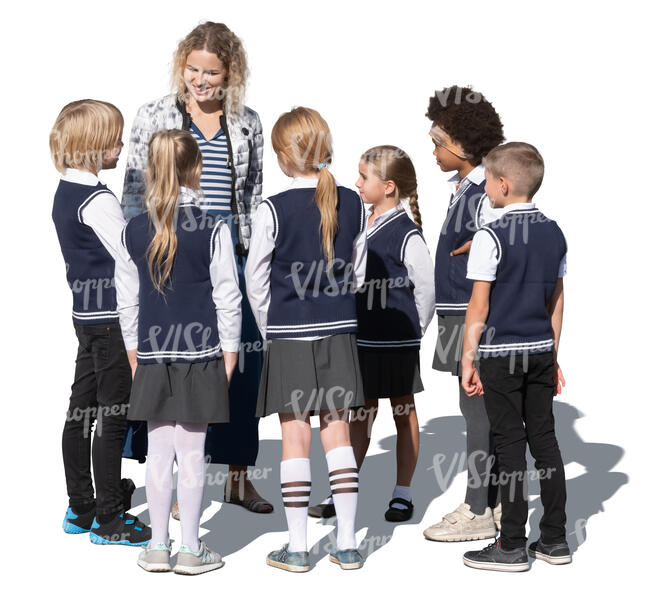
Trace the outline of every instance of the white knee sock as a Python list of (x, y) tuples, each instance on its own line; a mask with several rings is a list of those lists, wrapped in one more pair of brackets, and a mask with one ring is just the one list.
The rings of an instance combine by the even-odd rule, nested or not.
[(358, 472), (353, 450), (350, 445), (333, 449), (326, 453), (330, 484), (337, 518), (337, 549), (356, 549), (355, 523), (358, 495)]
[(162, 423), (149, 421), (148, 426), (148, 445), (146, 475), (145, 483), (152, 533), (151, 546), (159, 542), (169, 544), (169, 535), (168, 531), (173, 487), (174, 439), (174, 423)]
[[(392, 498), (401, 498), (407, 501), (411, 502), (410, 486), (404, 486), (396, 485), (392, 494)], [(401, 509), (405, 510), (408, 508), (401, 503), (397, 503), (392, 506), (397, 509)]]
[(177, 423), (175, 428), (174, 443), (178, 468), (177, 492), (180, 516), (182, 543), (195, 553), (200, 548), (199, 530), (205, 474), (205, 465), (204, 452), (207, 424), (185, 424)]
[(289, 533), (289, 552), (296, 552), (307, 551), (307, 525), (308, 509), (311, 484), (310, 462), (308, 458), (293, 458), (281, 461), (281, 469), (280, 473), (282, 494)]

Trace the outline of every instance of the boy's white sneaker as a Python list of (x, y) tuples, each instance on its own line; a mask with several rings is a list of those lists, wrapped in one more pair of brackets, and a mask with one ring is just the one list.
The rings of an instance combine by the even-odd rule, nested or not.
[(423, 533), (428, 540), (449, 542), (477, 540), (497, 537), (492, 511), (488, 506), (482, 515), (477, 515), (472, 512), (468, 504), (463, 503), (454, 511), (444, 516), (442, 521), (427, 528)]
[(182, 545), (177, 556), (177, 562), (173, 570), (176, 574), (195, 575), (205, 573), (222, 567), (224, 563), (218, 553), (214, 552), (201, 540), (198, 552), (192, 552), (186, 545)]
[(163, 542), (159, 542), (152, 546), (150, 543), (142, 547), (142, 550), (138, 557), (137, 563), (140, 567), (149, 572), (167, 572), (171, 570), (170, 561), (170, 547)]

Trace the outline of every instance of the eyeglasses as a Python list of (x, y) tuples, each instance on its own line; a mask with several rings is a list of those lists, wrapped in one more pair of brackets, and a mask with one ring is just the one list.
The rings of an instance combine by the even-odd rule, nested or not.
[(463, 152), (461, 147), (452, 143), (445, 143), (442, 136), (447, 137), (449, 136), (438, 126), (434, 124), (429, 133), (436, 147), (441, 147), (457, 157), (464, 160), (471, 158), (471, 155)]

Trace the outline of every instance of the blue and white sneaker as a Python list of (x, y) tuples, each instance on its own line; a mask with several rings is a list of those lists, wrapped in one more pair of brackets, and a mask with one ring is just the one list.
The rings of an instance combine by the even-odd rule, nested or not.
[(298, 552), (288, 552), (289, 543), (283, 545), (281, 549), (270, 552), (267, 556), (266, 563), (270, 566), (293, 572), (307, 572), (310, 568), (308, 551)]
[(144, 524), (136, 517), (127, 513), (120, 513), (110, 521), (100, 525), (95, 518), (93, 521), (90, 531), (90, 541), (96, 544), (111, 545), (143, 546), (151, 540), (151, 529)]
[(357, 549), (351, 549), (339, 550), (337, 549), (330, 552), (329, 560), (339, 565), (343, 570), (356, 569), (361, 568), (363, 564), (363, 558)]
[(75, 514), (70, 506), (68, 507), (62, 525), (64, 532), (71, 534), (82, 534), (90, 531), (95, 515), (95, 509), (83, 514)]

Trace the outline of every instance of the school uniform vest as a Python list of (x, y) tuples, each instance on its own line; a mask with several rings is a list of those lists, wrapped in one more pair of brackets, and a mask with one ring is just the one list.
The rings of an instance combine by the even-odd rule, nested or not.
[(368, 246), (365, 283), (357, 294), (357, 310), (358, 326), (357, 343), (359, 347), (370, 348), (419, 348), (420, 344), (421, 330), (413, 290), (404, 261), (405, 250), (408, 240), (412, 237), (422, 237), (421, 231), (404, 210), (399, 210), (368, 234), (367, 242)]
[(92, 200), (102, 193), (111, 193), (104, 184), (89, 185), (70, 182), (62, 179), (55, 194), (52, 215), (66, 267), (66, 277), (73, 295), (72, 321), (77, 324), (98, 324), (115, 323), (119, 321), (116, 309), (116, 294), (114, 280), (115, 263), (113, 258), (104, 246), (92, 228), (83, 223), (82, 211)]
[(293, 338), (307, 336), (330, 336), (335, 334), (356, 332), (357, 326), (355, 296), (353, 292), (353, 272), (352, 257), (355, 239), (363, 229), (365, 220), (363, 204), (358, 194), (347, 188), (339, 186), (337, 207), (338, 227), (334, 240), (334, 261), (329, 277), (320, 232), (321, 215), (315, 201), (315, 188), (293, 188), (262, 201), (270, 207), (274, 220), (275, 247), (271, 263), (270, 286), (270, 301), (268, 313), (267, 338)]
[(474, 283), (466, 278), (468, 255), (464, 254), (451, 257), (450, 253), (472, 239), (478, 227), (478, 221), (482, 205), (489, 202), (484, 191), (485, 179), (479, 185), (470, 181), (462, 186), (461, 190), (452, 196), (445, 221), (440, 234), (435, 257), (435, 277), (436, 311), (437, 315), (465, 315)]
[(221, 355), (216, 309), (212, 296), (212, 284), (210, 276), (210, 265), (219, 226), (223, 221), (212, 218), (192, 203), (180, 203), (176, 228), (177, 250), (170, 278), (164, 289), (164, 295), (155, 289), (149, 273), (146, 251), (153, 238), (154, 232), (147, 213), (134, 217), (127, 225), (123, 233), (123, 242), (138, 270), (139, 283), (138, 349), (137, 356), (139, 365), (160, 362), (177, 362), (184, 363), (209, 361)]
[(551, 321), (547, 308), (557, 283), (560, 264), (567, 250), (566, 241), (559, 226), (536, 209), (509, 211), (498, 220), (481, 228), (493, 238), (497, 247), (498, 265), (490, 296), (490, 306), (485, 329), (479, 344), (479, 354), (483, 357), (493, 357), (515, 353), (541, 353), (553, 350), (554, 344), (551, 329)]

